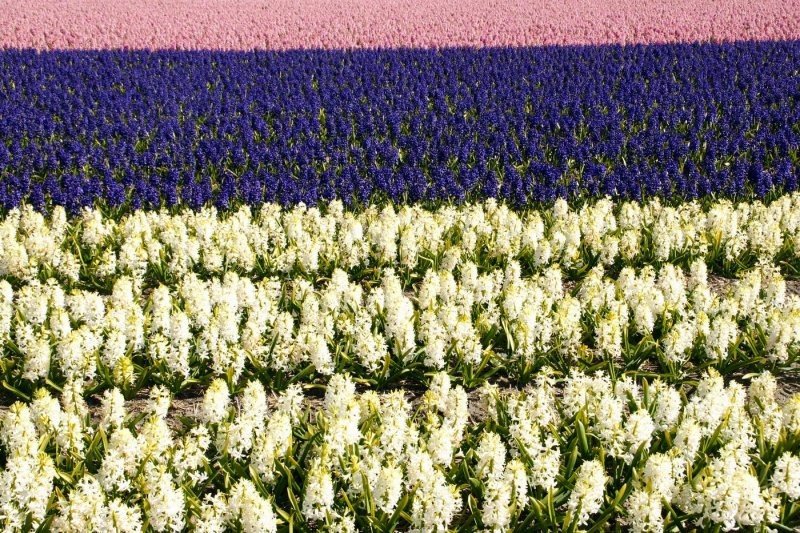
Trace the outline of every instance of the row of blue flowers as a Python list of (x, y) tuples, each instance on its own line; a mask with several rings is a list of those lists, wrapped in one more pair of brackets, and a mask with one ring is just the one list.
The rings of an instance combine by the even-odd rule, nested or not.
[(104, 51), (73, 52), (0, 51), (0, 205), (7, 209), (26, 201), (42, 209), (53, 202), (74, 211), (99, 201), (114, 206), (146, 207), (214, 204), (223, 208), (239, 202), (313, 203), (337, 197), (349, 203), (385, 197), (397, 201), (448, 200), (499, 197), (517, 205), (568, 197), (607, 194), (629, 198), (653, 195), (687, 198), (709, 195), (764, 196), (775, 190), (796, 190), (800, 163), (800, 42), (492, 49), (251, 52)]

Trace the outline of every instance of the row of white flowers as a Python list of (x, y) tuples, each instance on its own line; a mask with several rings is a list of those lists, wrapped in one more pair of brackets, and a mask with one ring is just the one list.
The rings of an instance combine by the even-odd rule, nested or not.
[(506, 366), (511, 374), (517, 366), (543, 363), (610, 360), (622, 364), (643, 353), (656, 364), (686, 370), (699, 363), (752, 359), (791, 366), (796, 358), (800, 336), (800, 297), (787, 293), (786, 283), (776, 267), (764, 264), (749, 271), (719, 294), (710, 289), (706, 264), (696, 259), (687, 271), (668, 263), (660, 267), (624, 268), (615, 277), (606, 275), (602, 266), (595, 267), (573, 286), (564, 283), (565, 274), (555, 264), (532, 276), (523, 276), (518, 262), (510, 260), (506, 267), (481, 271), (469, 260), (449, 269), (428, 269), (418, 283), (405, 287), (394, 269), (375, 270), (370, 278), (353, 280), (340, 268), (314, 284), (301, 276), (269, 277), (254, 281), (233, 272), (206, 280), (189, 271), (171, 287), (162, 284), (146, 290), (133, 278), (123, 275), (114, 282), (110, 296), (91, 289), (67, 289), (52, 278), (43, 283), (34, 279), (15, 291), (8, 282), (0, 279), (0, 344), (5, 345), (0, 362), (8, 382), (47, 380), (95, 380), (99, 376), (118, 386), (129, 387), (137, 379), (135, 365), (143, 366), (170, 386), (210, 375), (226, 375), (234, 383), (244, 372), (275, 371), (291, 375), (305, 368), (326, 376), (342, 368), (364, 377), (385, 372), (391, 360), (401, 366), (419, 362), (427, 369)]
[(233, 268), (245, 272), (331, 271), (335, 265), (347, 270), (373, 265), (390, 266), (406, 270), (435, 261), (450, 263), (469, 258), (476, 262), (522, 260), (537, 268), (556, 263), (570, 269), (587, 262), (663, 262), (678, 256), (704, 257), (713, 261), (772, 260), (778, 253), (794, 258), (800, 254), (800, 194), (790, 194), (766, 205), (759, 202), (733, 204), (725, 199), (709, 205), (693, 202), (674, 207), (662, 205), (659, 201), (615, 203), (606, 199), (573, 210), (561, 199), (549, 210), (517, 212), (495, 201), (429, 210), (418, 206), (372, 206), (361, 212), (349, 212), (336, 200), (323, 209), (301, 206), (289, 209), (270, 204), (262, 206), (254, 216), (249, 206), (224, 216), (209, 208), (199, 212), (183, 211), (178, 213), (137, 211), (119, 218), (103, 216), (100, 211), (87, 209), (82, 216), (69, 221), (63, 209), (56, 207), (48, 218), (27, 207), (9, 212), (0, 223), (0, 275), (24, 279), (40, 276), (42, 270), (69, 280), (86, 279), (101, 280), (124, 274), (141, 277), (149, 270), (179, 278), (191, 270), (217, 273)]
[(270, 532), (285, 524), (348, 531), (369, 526), (383, 531), (395, 527), (417, 531), (443, 531), (449, 527), (490, 530), (586, 527), (607, 522), (635, 531), (659, 531), (666, 526), (739, 528), (781, 525), (787, 530), (800, 524), (800, 393), (781, 404), (776, 400), (776, 379), (767, 372), (752, 378), (747, 388), (709, 371), (687, 398), (682, 391), (657, 380), (649, 383), (574, 372), (560, 380), (546, 370), (523, 392), (486, 386), (478, 394), (482, 421), (474, 418), (467, 393), (444, 373), (435, 373), (426, 392), (414, 401), (402, 390), (358, 393), (351, 377), (341, 373), (331, 377), (323, 400), (307, 396), (295, 385), (278, 395), (269, 395), (258, 380), (249, 381), (233, 396), (222, 378), (213, 381), (188, 421), (176, 430), (169, 392), (156, 386), (143, 413), (132, 413), (118, 388), (105, 391), (99, 408), (91, 411), (77, 382), (68, 383), (59, 400), (41, 388), (29, 403), (14, 403), (0, 418), (0, 444), (5, 460), (0, 476), (0, 520), (5, 530), (50, 529), (57, 531), (219, 531), (238, 528), (247, 532)]

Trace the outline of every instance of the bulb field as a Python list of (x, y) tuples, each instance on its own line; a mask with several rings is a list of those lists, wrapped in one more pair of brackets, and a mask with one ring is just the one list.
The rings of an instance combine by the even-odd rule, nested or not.
[(793, 1), (645, 2), (412, 2), (208, 0), (107, 2), (9, 2), (0, 27), (0, 530), (17, 532), (556, 532), (799, 531), (800, 514), (800, 6)]

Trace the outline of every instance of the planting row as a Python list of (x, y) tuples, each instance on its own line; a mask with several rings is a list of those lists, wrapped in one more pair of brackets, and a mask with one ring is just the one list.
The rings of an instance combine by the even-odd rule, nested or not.
[(118, 276), (130, 276), (141, 289), (164, 284), (173, 286), (190, 271), (204, 277), (230, 271), (255, 279), (267, 276), (316, 278), (330, 276), (336, 268), (346, 271), (354, 281), (376, 281), (382, 268), (395, 268), (406, 287), (421, 280), (429, 269), (452, 269), (471, 261), (481, 273), (518, 261), (526, 275), (557, 264), (571, 279), (579, 279), (598, 264), (614, 272), (625, 266), (659, 265), (667, 261), (687, 268), (695, 259), (705, 261), (712, 272), (730, 276), (761, 263), (778, 265), (786, 276), (797, 277), (800, 266), (800, 195), (791, 193), (770, 203), (692, 202), (669, 206), (658, 201), (614, 203), (606, 199), (573, 208), (560, 199), (549, 209), (517, 211), (495, 201), (429, 210), (416, 206), (373, 206), (361, 211), (346, 211), (338, 200), (321, 208), (301, 206), (283, 209), (275, 204), (263, 205), (255, 214), (246, 206), (233, 213), (219, 214), (214, 210), (139, 211), (123, 216), (105, 216), (101, 210), (86, 210), (72, 219), (59, 207), (46, 217), (28, 206), (10, 211), (0, 222), (0, 275), (16, 286), (31, 280), (55, 277), (67, 286), (97, 289), (108, 293)]
[(496, 373), (524, 383), (544, 364), (560, 369), (605, 367), (610, 371), (661, 376), (675, 382), (710, 365), (726, 373), (770, 368), (796, 374), (800, 325), (800, 297), (787, 293), (786, 283), (776, 267), (763, 264), (722, 290), (711, 290), (705, 262), (697, 260), (687, 272), (667, 262), (660, 269), (624, 267), (615, 277), (605, 275), (601, 265), (591, 269), (579, 282), (565, 284), (563, 272), (555, 265), (531, 276), (522, 276), (519, 262), (481, 272), (471, 261), (427, 269), (420, 282), (407, 286), (391, 267), (354, 281), (342, 269), (316, 281), (295, 277), (251, 279), (231, 272), (204, 280), (191, 271), (178, 279), (173, 287), (162, 285), (145, 290), (128, 275), (117, 278), (109, 296), (90, 289), (66, 289), (54, 280), (32, 281), (15, 290), (6, 280), (0, 280), (0, 340), (4, 344), (0, 365), (5, 391), (27, 399), (37, 383), (53, 387), (76, 380), (95, 390), (117, 386), (130, 393), (153, 381), (177, 392), (222, 375), (232, 384), (255, 375), (279, 390), (295, 380), (307, 381), (345, 369), (377, 387), (398, 381), (422, 382), (426, 371), (446, 368), (471, 388)]
[(30, 402), (11, 405), (0, 420), (0, 520), (6, 530), (51, 529), (55, 531), (220, 531), (240, 528), (244, 532), (316, 530), (326, 526), (337, 531), (390, 531), (397, 528), (413, 531), (512, 531), (620, 527), (628, 530), (769, 528), (787, 531), (800, 526), (800, 394), (781, 404), (776, 400), (776, 381), (768, 372), (752, 378), (748, 388), (709, 372), (689, 395), (660, 381), (610, 380), (607, 375), (574, 372), (559, 379), (545, 372), (524, 392), (484, 387), (478, 418), (464, 390), (443, 373), (434, 374), (429, 390), (414, 400), (403, 391), (359, 393), (348, 375), (333, 375), (321, 400), (294, 387), (271, 397), (257, 380), (249, 382), (233, 395), (223, 380), (212, 381), (195, 411), (177, 421), (168, 391), (155, 387), (146, 406), (133, 410), (117, 389), (106, 391), (97, 409), (85, 404), (77, 381), (65, 387), (60, 399), (41, 389)]
[(10, 0), (7, 18), (0, 20), (0, 47), (59, 49), (137, 48), (142, 49), (256, 49), (490, 46), (514, 46), (656, 42), (757, 40), (800, 38), (800, 17), (791, 1), (765, 0), (754, 4), (745, 0), (716, 1), (712, 5), (686, 0), (671, 1), (641, 0), (634, 4), (617, 0), (587, 2), (568, 0), (555, 4), (542, 0), (494, 0), (490, 3), (469, 0), (456, 3), (438, 0), (396, 3), (390, 0), (325, 2), (320, 0), (276, 0), (266, 8), (261, 2), (249, 0), (185, 0), (166, 4), (150, 0), (131, 0), (120, 4), (98, 0), (56, 4), (47, 0)]
[(644, 196), (693, 198), (710, 194), (767, 196), (772, 191), (798, 188), (798, 102), (800, 41), (777, 42), (662, 46), (420, 50), (252, 52), (68, 52), (0, 51), (0, 205), (8, 209), (26, 200), (38, 208), (55, 203), (73, 212), (101, 201), (113, 206), (214, 205), (223, 208), (242, 202), (313, 203), (338, 198), (349, 204), (387, 197), (396, 201), (455, 200), (496, 197), (521, 205), (563, 197), (607, 195), (638, 199)]

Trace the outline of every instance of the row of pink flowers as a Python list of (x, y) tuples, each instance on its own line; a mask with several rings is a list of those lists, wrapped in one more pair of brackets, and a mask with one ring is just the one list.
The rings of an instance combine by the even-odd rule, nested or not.
[(484, 46), (524, 46), (565, 44), (646, 43), (667, 42), (800, 39), (800, 0), (415, 0), (127, 0), (119, 3), (102, 0), (0, 0), (0, 47), (31, 47), (39, 49), (138, 48), (216, 49), (265, 49)]

